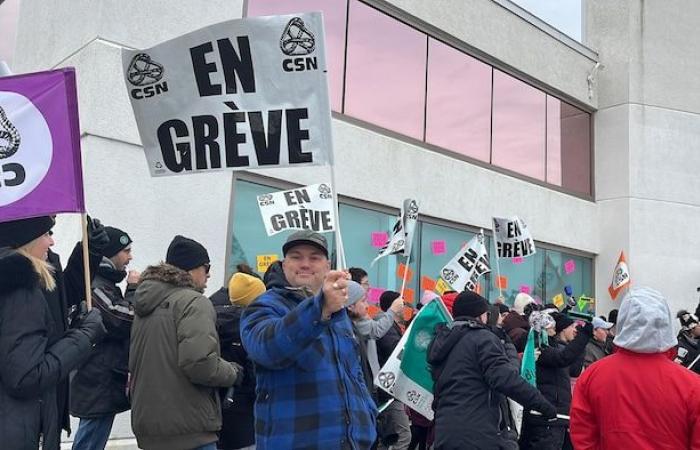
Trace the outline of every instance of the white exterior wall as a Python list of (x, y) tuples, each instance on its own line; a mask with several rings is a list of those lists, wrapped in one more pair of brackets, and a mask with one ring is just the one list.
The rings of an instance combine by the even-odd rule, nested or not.
[(694, 56), (700, 36), (696, 20), (700, 15), (700, 4), (691, 0), (672, 2), (647, 2), (640, 0), (588, 0), (586, 7), (588, 44), (598, 51), (605, 68), (599, 72), (598, 99), (600, 109), (595, 116), (596, 188), (601, 230), (600, 251), (596, 268), (597, 293), (604, 310), (619, 306), (619, 302), (612, 303), (604, 293), (620, 250), (625, 250), (634, 286), (649, 285), (667, 296), (673, 313), (682, 308), (694, 310), (697, 303), (696, 287), (700, 285), (700, 256), (697, 251), (700, 241), (697, 231), (700, 214), (700, 80), (697, 76), (700, 63)]

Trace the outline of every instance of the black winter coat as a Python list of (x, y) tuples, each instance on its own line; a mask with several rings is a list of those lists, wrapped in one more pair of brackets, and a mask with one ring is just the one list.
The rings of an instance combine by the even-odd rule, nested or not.
[(70, 412), (73, 416), (81, 418), (95, 418), (119, 413), (129, 409), (129, 403), (126, 393), (128, 374), (128, 360), (130, 335), (133, 318), (133, 298), (137, 285), (128, 285), (124, 296), (117, 284), (126, 277), (126, 271), (118, 271), (107, 261), (103, 260), (92, 283), (92, 305), (100, 310), (107, 333), (105, 339), (95, 347), (93, 355), (77, 372), (71, 382)]
[[(402, 332), (400, 327), (395, 321), (384, 336), (377, 340), (377, 351), (379, 366), (383, 368), (402, 336)], [(383, 390), (379, 389), (377, 395), (377, 396), (380, 405), (391, 399), (392, 397)]]
[[(541, 353), (536, 363), (536, 375), (538, 388), (543, 394), (556, 408), (558, 414), (569, 415), (572, 397), (571, 390), (571, 377), (578, 377), (582, 370), (586, 346), (590, 338), (587, 333), (580, 331), (574, 340), (567, 344), (557, 340), (550, 346), (541, 348)], [(550, 422), (538, 416), (530, 415), (526, 409), (523, 418), (523, 427), (534, 426), (555, 426), (568, 427), (568, 421), (560, 419)]]
[(681, 331), (678, 336), (678, 347), (676, 361), (685, 367), (688, 367), (695, 362), (691, 369), (693, 372), (700, 374), (700, 360), (696, 361), (696, 360), (700, 355), (700, 341), (690, 336), (685, 332)]
[[(248, 357), (247, 353), (242, 345), (240, 333), (240, 322), (244, 307), (230, 304), (227, 299), (227, 304), (214, 306), (217, 316), (216, 327), (220, 342), (221, 357), (227, 361), (238, 363), (244, 369), (244, 377), (242, 383), (234, 388), (233, 403), (229, 408), (223, 409), (222, 419), (222, 427), (219, 437), (219, 448), (228, 450), (241, 448), (253, 445), (255, 441), (254, 418), (255, 389), (256, 385), (254, 364)], [(221, 394), (223, 399), (229, 389), (221, 389)], [(216, 299), (210, 298), (212, 302)], [(228, 299), (228, 292), (225, 297)]]
[(60, 448), (61, 416), (57, 394), (70, 372), (91, 355), (91, 345), (87, 336), (76, 330), (64, 331), (55, 322), (50, 305), (40, 288), (39, 279), (29, 259), (14, 251), (4, 248), (0, 252), (0, 447), (15, 450), (36, 450), (39, 446), (39, 435), (43, 433), (44, 439), (43, 449), (56, 450)]
[(515, 444), (506, 438), (499, 428), (501, 420), (500, 404), (506, 395), (529, 409), (540, 410), (551, 407), (541, 393), (525, 381), (509, 359), (499, 338), (485, 325), (470, 318), (456, 318), (451, 329), (445, 325), (438, 326), (436, 336), (428, 349), (428, 362), (433, 366), (435, 381), (435, 450), (497, 449), (510, 448)]

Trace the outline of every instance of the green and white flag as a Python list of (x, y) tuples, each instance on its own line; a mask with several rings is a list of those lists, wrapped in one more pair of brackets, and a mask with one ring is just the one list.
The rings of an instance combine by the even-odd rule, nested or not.
[(528, 335), (527, 342), (523, 354), (521, 366), (521, 376), (530, 384), (535, 387), (537, 387), (536, 378), (536, 366), (534, 329), (530, 329)]
[(420, 310), (373, 382), (377, 386), (425, 417), (432, 420), (434, 415), (432, 410), (433, 394), (433, 381), (427, 359), (427, 350), (435, 335), (435, 329), (438, 324), (452, 322), (452, 318), (441, 300), (438, 298), (431, 301)]

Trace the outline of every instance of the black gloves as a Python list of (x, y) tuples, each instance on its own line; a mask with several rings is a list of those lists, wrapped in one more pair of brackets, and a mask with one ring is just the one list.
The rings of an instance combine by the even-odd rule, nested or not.
[(105, 228), (99, 220), (95, 218), (93, 219), (88, 216), (87, 223), (88, 243), (90, 250), (94, 253), (101, 254), (102, 252), (109, 243), (109, 237), (105, 230)]
[(593, 334), (593, 326), (591, 322), (585, 322), (584, 326), (579, 326), (577, 329), (578, 332), (586, 335), (590, 338)]
[(542, 404), (537, 408), (542, 415), (543, 418), (548, 420), (557, 419), (557, 411), (555, 407), (548, 401)]
[(83, 316), (78, 318), (77, 324), (74, 329), (77, 332), (84, 334), (88, 339), (90, 343), (94, 345), (100, 342), (106, 336), (107, 331), (103, 324), (103, 322), (100, 311), (94, 307), (92, 310), (88, 312)]

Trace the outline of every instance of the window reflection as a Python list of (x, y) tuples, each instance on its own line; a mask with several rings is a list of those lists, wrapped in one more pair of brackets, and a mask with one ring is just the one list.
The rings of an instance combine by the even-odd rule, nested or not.
[(429, 37), (427, 93), (426, 128), (426, 142), (433, 144), (485, 162), (489, 162), (491, 123), (491, 67), (453, 48)]
[(580, 193), (591, 194), (591, 157), (590, 134), (590, 114), (561, 101), (562, 182), (564, 188)]
[(297, 0), (291, 1), (269, 0), (250, 0), (248, 8), (248, 17), (271, 15), (277, 15), (319, 11), (323, 13), (325, 36), (327, 65), (329, 73), (329, 87), (331, 107), (334, 111), (342, 112), (342, 92), (343, 82), (347, 0)]
[(351, 0), (349, 12), (345, 113), (363, 120), (417, 139), (423, 140), (423, 130), (426, 54), (426, 35), (356, 0)]
[(545, 169), (545, 103), (546, 99), (544, 93), (498, 70), (494, 70), (492, 163), (501, 167), (544, 181)]
[(546, 181), (557, 186), (562, 186), (561, 159), (561, 101), (551, 96), (547, 96), (547, 147), (546, 151), (547, 155), (547, 162)]

